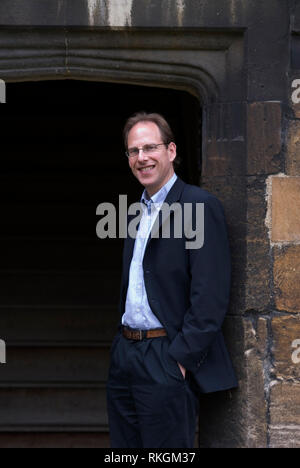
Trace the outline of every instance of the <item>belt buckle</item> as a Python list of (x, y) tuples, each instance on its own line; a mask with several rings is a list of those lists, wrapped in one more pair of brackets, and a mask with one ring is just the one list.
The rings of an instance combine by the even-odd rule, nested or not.
[(139, 341), (141, 341), (145, 338), (147, 337), (147, 331), (145, 330), (139, 330)]
[(143, 330), (139, 329), (138, 332), (138, 340), (141, 341), (145, 338), (147, 337), (147, 330)]

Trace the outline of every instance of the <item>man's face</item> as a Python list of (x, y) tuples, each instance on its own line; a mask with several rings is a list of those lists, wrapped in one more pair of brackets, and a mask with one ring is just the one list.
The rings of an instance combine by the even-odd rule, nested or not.
[[(129, 165), (134, 175), (145, 188), (150, 196), (156, 193), (170, 178), (174, 173), (173, 165), (172, 163), (176, 156), (176, 145), (172, 142), (167, 147), (164, 145), (159, 146), (153, 153), (147, 154), (142, 151), (139, 151), (139, 155), (129, 157)], [(139, 122), (130, 131), (128, 135), (128, 149), (135, 148), (142, 148), (144, 145), (159, 144), (163, 143), (159, 128), (154, 122)]]

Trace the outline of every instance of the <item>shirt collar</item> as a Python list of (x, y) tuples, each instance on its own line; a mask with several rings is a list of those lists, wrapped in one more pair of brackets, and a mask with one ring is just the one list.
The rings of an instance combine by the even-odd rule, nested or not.
[(141, 199), (141, 202), (148, 206), (152, 203), (157, 204), (162, 204), (164, 201), (168, 193), (175, 182), (178, 176), (174, 173), (173, 175), (161, 189), (157, 192), (150, 198), (148, 198), (148, 195), (146, 189), (144, 189)]

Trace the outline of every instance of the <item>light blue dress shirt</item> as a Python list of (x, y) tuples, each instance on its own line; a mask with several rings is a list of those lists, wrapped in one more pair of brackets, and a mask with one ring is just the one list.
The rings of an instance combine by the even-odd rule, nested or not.
[(129, 279), (125, 309), (122, 319), (122, 324), (136, 329), (147, 330), (147, 329), (164, 328), (151, 309), (148, 300), (144, 282), (143, 259), (148, 238), (150, 234), (153, 225), (160, 209), (169, 191), (177, 179), (177, 175), (175, 173), (164, 186), (149, 199), (146, 189), (142, 194), (141, 201), (143, 208), (143, 212), (134, 246), (134, 250), (129, 272)]

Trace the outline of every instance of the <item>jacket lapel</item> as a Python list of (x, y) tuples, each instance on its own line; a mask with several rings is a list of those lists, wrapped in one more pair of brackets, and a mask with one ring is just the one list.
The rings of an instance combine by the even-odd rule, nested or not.
[[(167, 197), (164, 201), (165, 204), (166, 202), (169, 206), (171, 205), (179, 200), (180, 200), (181, 194), (185, 185), (185, 183), (178, 177), (168, 193)], [(154, 224), (147, 242), (145, 252), (146, 254), (146, 251), (152, 238), (155, 238), (156, 235), (159, 231), (161, 227), (164, 222), (167, 222), (168, 218), (169, 217), (158, 216), (158, 222), (154, 222)]]

